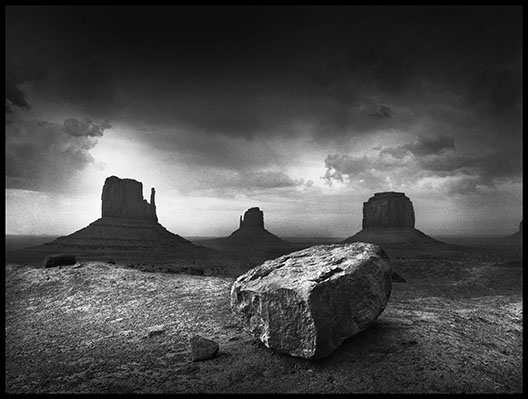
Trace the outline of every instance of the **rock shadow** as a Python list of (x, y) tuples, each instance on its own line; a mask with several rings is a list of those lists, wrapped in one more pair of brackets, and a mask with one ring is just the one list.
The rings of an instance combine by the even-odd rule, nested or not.
[(381, 319), (372, 324), (369, 328), (345, 340), (340, 347), (327, 357), (321, 359), (307, 360), (314, 366), (322, 369), (330, 367), (343, 362), (352, 362), (363, 363), (371, 361), (373, 357), (377, 357), (399, 352), (418, 343), (416, 337), (410, 332), (411, 324), (407, 323), (403, 320), (385, 319)]

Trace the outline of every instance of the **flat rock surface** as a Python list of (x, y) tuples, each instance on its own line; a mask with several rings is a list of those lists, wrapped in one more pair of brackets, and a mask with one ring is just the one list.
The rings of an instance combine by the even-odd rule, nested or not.
[[(373, 326), (345, 342), (329, 357), (319, 360), (305, 360), (275, 353), (243, 331), (231, 314), (229, 307), (229, 296), (232, 278), (153, 273), (100, 263), (90, 263), (78, 268), (39, 269), (23, 266), (5, 265), (5, 390), (9, 393), (372, 393), (522, 393), (522, 357), (522, 261), (517, 258), (475, 254), (458, 258), (398, 252), (398, 259), (393, 259), (393, 267), (408, 283), (394, 283), (389, 304)], [(188, 338), (196, 333), (219, 342), (220, 350), (216, 357), (204, 362), (192, 362), (188, 344)], [(163, 325), (164, 333), (148, 337), (149, 328)]]

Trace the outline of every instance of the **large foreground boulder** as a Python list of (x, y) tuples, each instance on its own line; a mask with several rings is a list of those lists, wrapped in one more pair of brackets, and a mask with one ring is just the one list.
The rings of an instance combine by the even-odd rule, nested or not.
[(377, 245), (364, 243), (315, 246), (268, 261), (238, 277), (231, 287), (231, 310), (240, 317), (245, 328), (254, 336), (260, 339), (268, 348), (295, 356), (306, 358), (321, 358), (329, 355), (346, 339), (364, 330), (371, 325), (385, 308), (391, 292), (391, 267), (386, 256)]

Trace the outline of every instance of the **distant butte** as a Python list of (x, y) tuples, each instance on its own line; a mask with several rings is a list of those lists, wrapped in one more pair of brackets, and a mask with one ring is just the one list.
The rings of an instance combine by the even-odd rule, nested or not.
[(73, 253), (77, 253), (84, 257), (104, 257), (129, 258), (133, 259), (139, 255), (143, 255), (152, 258), (165, 257), (193, 259), (198, 258), (205, 253), (212, 252), (208, 249), (197, 246), (180, 236), (169, 231), (159, 223), (156, 213), (155, 196), (155, 188), (151, 189), (150, 203), (143, 199), (143, 184), (133, 179), (121, 179), (115, 176), (111, 176), (106, 179), (103, 187), (101, 199), (102, 203), (102, 217), (83, 228), (67, 236), (60, 237), (53, 241), (35, 249)]
[(245, 228), (254, 227), (260, 229), (264, 229), (264, 218), (263, 213), (258, 207), (254, 207), (249, 209), (245, 212), (244, 217), (240, 216), (240, 221), (239, 228)]
[(508, 239), (515, 240), (521, 240), (522, 242), (523, 234), (523, 222), (521, 221), (519, 225), (519, 230), (515, 233), (507, 237)]
[(363, 203), (363, 216), (362, 225), (363, 229), (359, 232), (343, 241), (343, 243), (349, 243), (361, 241), (378, 244), (387, 243), (416, 243), (420, 242), (439, 243), (439, 241), (433, 239), (415, 228), (415, 216), (413, 206), (410, 200), (404, 193), (398, 192), (383, 192), (375, 193), (367, 202)]
[(264, 228), (264, 214), (258, 207), (254, 207), (247, 210), (244, 214), (244, 217), (240, 216), (239, 228), (233, 232), (230, 236), (215, 240), (218, 244), (232, 246), (276, 246), (289, 245), (289, 243), (281, 239)]

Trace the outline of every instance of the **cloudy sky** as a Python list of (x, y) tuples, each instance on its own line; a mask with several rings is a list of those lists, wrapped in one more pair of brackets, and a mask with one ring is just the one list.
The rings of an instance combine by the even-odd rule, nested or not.
[(100, 217), (102, 187), (107, 176), (132, 178), (143, 182), (145, 198), (149, 198), (150, 187), (155, 187), (159, 221), (168, 229), (183, 236), (226, 236), (238, 227), (238, 218), (248, 207), (259, 206), (264, 212), (266, 229), (280, 236), (349, 236), (361, 229), (362, 204), (377, 191), (404, 191), (414, 204), (417, 228), (431, 235), (484, 234), (512, 234), (522, 219), (522, 11), (521, 7), (255, 7), (10, 7), (6, 9), (6, 234), (70, 234)]

